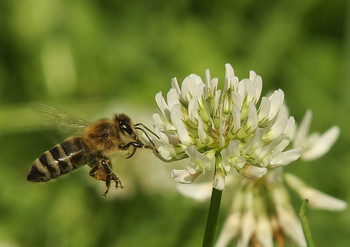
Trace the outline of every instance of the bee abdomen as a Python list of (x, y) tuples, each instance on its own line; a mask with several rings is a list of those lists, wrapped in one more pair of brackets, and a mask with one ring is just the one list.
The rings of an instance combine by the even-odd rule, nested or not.
[(69, 172), (83, 165), (87, 162), (88, 158), (88, 147), (85, 143), (83, 139), (79, 137), (74, 137), (76, 138), (71, 138), (62, 143), (55, 146), (50, 150), (46, 152), (37, 159), (35, 160), (29, 173), (27, 177), (28, 180), (38, 182), (44, 182), (57, 177), (61, 175)]

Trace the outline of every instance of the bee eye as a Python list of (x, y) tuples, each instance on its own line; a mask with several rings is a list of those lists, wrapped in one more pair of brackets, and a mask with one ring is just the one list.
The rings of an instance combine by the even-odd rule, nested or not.
[(104, 134), (103, 136), (104, 138), (108, 138), (110, 136), (108, 134)]
[(120, 121), (119, 124), (122, 131), (128, 133), (126, 134), (132, 135), (134, 132), (130, 126), (126, 121)]

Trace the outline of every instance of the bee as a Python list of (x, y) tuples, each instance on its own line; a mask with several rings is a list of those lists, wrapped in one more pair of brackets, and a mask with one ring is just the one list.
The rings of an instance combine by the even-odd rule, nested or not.
[[(126, 114), (115, 114), (112, 119), (102, 119), (91, 124), (88, 124), (77, 118), (70, 117), (62, 112), (44, 105), (43, 107), (48, 109), (49, 112), (56, 112), (59, 118), (72, 121), (81, 128), (85, 129), (81, 135), (68, 138), (63, 142), (54, 146), (54, 147), (44, 153), (38, 158), (34, 162), (27, 176), (27, 180), (37, 182), (45, 182), (70, 172), (86, 164), (91, 167), (89, 175), (94, 178), (105, 182), (106, 189), (102, 196), (106, 197), (112, 181), (114, 181), (117, 187), (123, 188), (120, 179), (113, 173), (111, 159), (118, 151), (130, 152), (127, 158), (132, 157), (138, 148), (143, 148), (150, 149), (158, 153), (153, 142), (146, 132), (145, 129), (157, 137), (157, 135), (141, 123), (134, 124)], [(137, 130), (142, 131), (149, 140), (151, 145), (144, 144), (138, 137)]]

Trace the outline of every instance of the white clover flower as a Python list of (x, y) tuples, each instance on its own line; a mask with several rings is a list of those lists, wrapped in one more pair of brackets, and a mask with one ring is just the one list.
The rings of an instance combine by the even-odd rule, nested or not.
[(286, 165), (298, 159), (302, 152), (302, 145), (291, 147), (290, 143), (294, 126), (294, 118), (288, 115), (283, 104), (284, 94), (282, 90), (276, 90), (268, 97), (260, 98), (262, 87), (262, 78), (251, 70), (248, 79), (239, 80), (235, 75), (232, 66), (226, 63), (226, 70), (225, 85), (223, 90), (218, 89), (218, 78), (211, 79), (208, 69), (205, 74), (205, 84), (198, 75), (192, 74), (184, 79), (180, 88), (175, 77), (172, 81), (172, 88), (168, 91), (166, 101), (160, 92), (155, 96), (160, 112), (153, 115), (155, 130), (161, 139), (155, 141), (161, 159), (167, 161), (177, 160), (189, 157), (189, 164), (186, 169), (173, 171), (173, 178), (179, 182), (190, 183), (200, 175), (214, 169), (216, 174), (213, 185), (216, 189), (223, 190), (225, 186), (225, 177), (232, 167), (245, 177), (255, 180), (260, 178), (270, 169)]
[(250, 71), (249, 79), (240, 80), (234, 74), (232, 67), (227, 64), (224, 90), (218, 90), (218, 80), (210, 78), (209, 70), (206, 71), (204, 84), (198, 75), (190, 75), (184, 80), (180, 89), (176, 79), (172, 79), (172, 86), (167, 95), (167, 102), (159, 92), (156, 98), (161, 113), (153, 115), (156, 130), (161, 140), (155, 140), (161, 159), (167, 161), (189, 158), (188, 166), (182, 170), (173, 170), (172, 176), (177, 182), (190, 183), (200, 175), (208, 171), (215, 170), (214, 180), (210, 183), (178, 185), (178, 190), (186, 196), (202, 201), (210, 197), (211, 184), (217, 189), (221, 190), (230, 185), (235, 188), (231, 208), (215, 246), (224, 247), (233, 242), (235, 246), (284, 246), (287, 241), (297, 246), (307, 246), (300, 222), (292, 207), (286, 184), (304, 200), (308, 198), (310, 207), (335, 211), (344, 210), (347, 206), (346, 202), (330, 196), (312, 188), (295, 176), (289, 173), (283, 174), (283, 167), (301, 157), (304, 160), (316, 159), (328, 152), (339, 136), (339, 128), (335, 125), (321, 135), (317, 133), (308, 134), (312, 115), (308, 110), (299, 127), (295, 127), (295, 119), (289, 115), (287, 106), (283, 104), (284, 98), (283, 90), (276, 90), (269, 96), (260, 98), (262, 83), (261, 77)]

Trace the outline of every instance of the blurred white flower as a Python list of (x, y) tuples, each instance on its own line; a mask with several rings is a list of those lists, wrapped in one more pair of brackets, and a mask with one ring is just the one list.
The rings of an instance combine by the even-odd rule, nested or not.
[[(303, 200), (308, 199), (310, 207), (315, 208), (336, 211), (344, 210), (347, 206), (346, 202), (336, 198), (329, 196), (308, 186), (295, 176), (288, 173), (282, 175), (282, 168), (278, 168), (268, 172), (266, 175), (257, 181), (236, 177), (242, 181), (237, 184), (235, 194), (232, 201), (233, 204), (222, 229), (215, 246), (220, 247), (227, 246), (232, 241), (238, 246), (255, 246), (274, 247), (273, 243), (284, 242), (291, 242), (299, 246), (307, 246), (299, 219), (293, 209), (288, 192), (284, 184), (284, 181), (294, 190), (298, 193)], [(276, 244), (279, 246), (284, 246), (284, 244)], [(197, 183), (196, 187), (201, 187)], [(254, 205), (253, 210), (251, 205)], [(203, 194), (207, 193), (202, 191)]]
[(248, 79), (239, 80), (235, 75), (232, 66), (226, 63), (226, 70), (225, 85), (223, 90), (218, 89), (218, 79), (212, 79), (208, 69), (205, 74), (205, 84), (198, 75), (192, 74), (184, 79), (180, 88), (175, 77), (172, 81), (172, 87), (169, 91), (165, 100), (160, 91), (155, 97), (160, 111), (153, 115), (155, 129), (160, 138), (154, 141), (159, 151), (159, 158), (166, 161), (170, 161), (182, 159), (189, 157), (189, 164), (186, 169), (173, 171), (173, 178), (177, 181), (183, 183), (190, 183), (200, 175), (207, 171), (214, 170), (216, 175), (212, 184), (216, 189), (223, 190), (225, 186), (225, 177), (233, 168), (245, 177), (255, 180), (261, 178), (268, 170), (288, 164), (298, 159), (302, 152), (302, 146), (290, 146), (291, 134), (294, 129), (294, 118), (289, 116), (283, 104), (284, 94), (282, 90), (276, 90), (268, 97), (260, 98), (262, 87), (262, 78), (251, 70)]
[(328, 195), (324, 193), (312, 188), (307, 185), (297, 177), (289, 173), (285, 173), (284, 176), (286, 182), (293, 190), (297, 192), (300, 197), (304, 200), (308, 199), (308, 203), (311, 208), (323, 209), (333, 211), (339, 211), (344, 210), (347, 206), (346, 202), (343, 201)]
[(331, 147), (335, 142), (339, 136), (340, 132), (339, 127), (335, 126), (332, 127), (323, 134), (321, 135), (318, 133), (313, 133), (308, 136), (309, 129), (311, 122), (312, 117), (312, 113), (309, 109), (305, 115), (296, 134), (293, 144), (294, 147), (303, 146), (303, 152), (301, 158), (304, 160), (312, 160), (320, 157), (329, 151)]
[(306, 244), (300, 222), (291, 205), (288, 194), (284, 186), (280, 175), (282, 167), (271, 171), (262, 178), (258, 182), (242, 178), (241, 186), (237, 189), (236, 194), (233, 198), (233, 204), (216, 243), (215, 247), (225, 247), (232, 241), (238, 246), (255, 246), (274, 247), (274, 242), (283, 241), (283, 242), (291, 241), (297, 244), (297, 246), (306, 246)]

